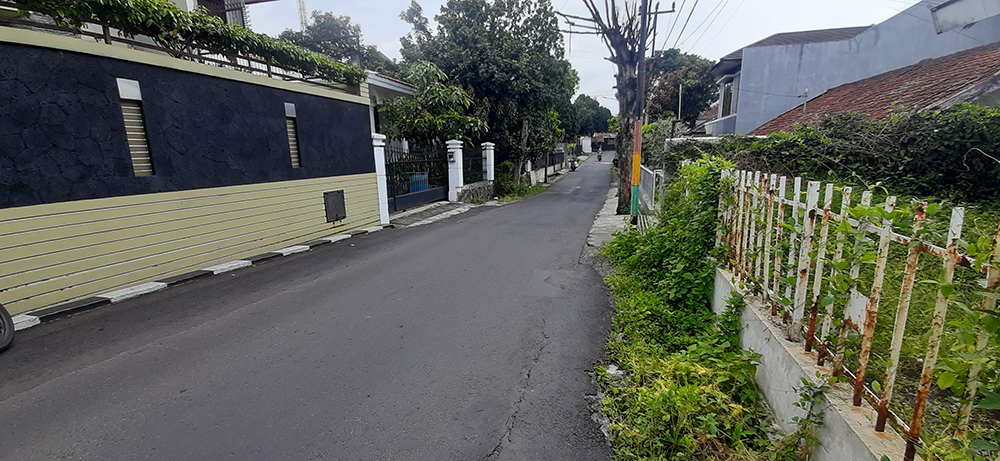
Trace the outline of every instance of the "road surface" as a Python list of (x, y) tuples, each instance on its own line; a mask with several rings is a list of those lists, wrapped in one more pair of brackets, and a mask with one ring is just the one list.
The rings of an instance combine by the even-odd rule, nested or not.
[(587, 373), (600, 358), (611, 320), (607, 293), (594, 269), (579, 262), (588, 230), (608, 191), (608, 167), (590, 161), (540, 195), (502, 207), (484, 207), (432, 224), (365, 235), (228, 274), (208, 278), (20, 332), (12, 349), (0, 356), (0, 460), (62, 459), (409, 460), (605, 460), (611, 454), (583, 396), (597, 392)]

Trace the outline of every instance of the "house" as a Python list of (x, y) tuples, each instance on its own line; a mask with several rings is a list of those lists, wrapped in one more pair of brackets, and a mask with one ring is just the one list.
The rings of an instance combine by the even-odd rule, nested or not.
[(383, 121), (379, 114), (379, 109), (384, 106), (387, 102), (395, 98), (400, 97), (410, 98), (414, 97), (416, 89), (415, 86), (407, 82), (397, 79), (372, 71), (366, 71), (370, 102), (369, 107), (370, 122), (373, 133), (385, 133), (382, 129)]
[(785, 33), (770, 36), (723, 57), (712, 69), (720, 87), (719, 118), (705, 126), (710, 136), (731, 133), (745, 134), (786, 111), (837, 86), (915, 64), (923, 60), (947, 55), (1000, 40), (1000, 17), (990, 17), (968, 27), (955, 29), (940, 34), (936, 33), (930, 9), (944, 2), (940, 0), (923, 0), (877, 25)]
[(803, 104), (791, 109), (751, 131), (750, 135), (764, 135), (778, 131), (790, 131), (798, 124), (802, 124), (846, 111), (854, 111), (866, 114), (869, 118), (882, 118), (901, 107), (907, 109), (927, 109), (944, 108), (954, 104), (967, 103), (995, 106), (1000, 106), (1000, 41), (941, 57), (924, 60), (919, 63), (833, 88)]
[(72, 305), (140, 285), (164, 285), (188, 274), (211, 274), (237, 263), (247, 265), (276, 251), (387, 221), (384, 178), (375, 171), (381, 138), (371, 133), (368, 85), (312, 79), (272, 63), (251, 67), (244, 56), (214, 65), (104, 42), (0, 25), (0, 139), (0, 301), (13, 314)]

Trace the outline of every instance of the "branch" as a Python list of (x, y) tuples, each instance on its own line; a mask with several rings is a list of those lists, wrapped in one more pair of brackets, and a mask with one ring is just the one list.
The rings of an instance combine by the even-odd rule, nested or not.
[(561, 28), (560, 32), (564, 33), (580, 35), (603, 35), (603, 33), (599, 31), (595, 31), (587, 32), (580, 31), (562, 30)]
[(554, 13), (565, 18), (569, 18), (587, 21), (592, 22), (596, 22), (595, 19), (591, 18), (587, 18), (579, 16), (571, 15), (567, 14), (557, 11)]

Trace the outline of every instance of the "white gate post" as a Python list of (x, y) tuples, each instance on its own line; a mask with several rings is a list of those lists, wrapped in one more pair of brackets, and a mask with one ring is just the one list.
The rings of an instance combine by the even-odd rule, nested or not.
[(495, 157), (495, 144), (490, 142), (482, 142), (484, 172), (484, 179), (490, 181), (494, 181), (495, 179), (494, 161)]
[(450, 140), (446, 142), (448, 153), (449, 180), (448, 185), (448, 200), (451, 202), (457, 202), (459, 193), (462, 189), (464, 185), (463, 170), (463, 142), (459, 140)]
[(386, 136), (378, 133), (372, 133), (372, 141), (374, 153), (375, 167), (377, 187), (380, 223), (384, 225), (389, 224), (388, 202), (385, 155), (384, 149)]

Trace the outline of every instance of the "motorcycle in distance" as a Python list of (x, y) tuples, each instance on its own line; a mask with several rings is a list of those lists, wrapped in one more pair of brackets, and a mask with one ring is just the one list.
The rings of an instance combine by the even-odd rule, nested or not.
[(570, 167), (571, 171), (576, 171), (578, 165), (578, 161), (576, 158), (572, 158), (570, 161)]
[(602, 161), (602, 152), (598, 152), (597, 156), (597, 160), (598, 162)]
[(0, 303), (0, 352), (6, 350), (10, 345), (13, 339), (14, 333), (14, 324), (10, 315), (6, 309)]

